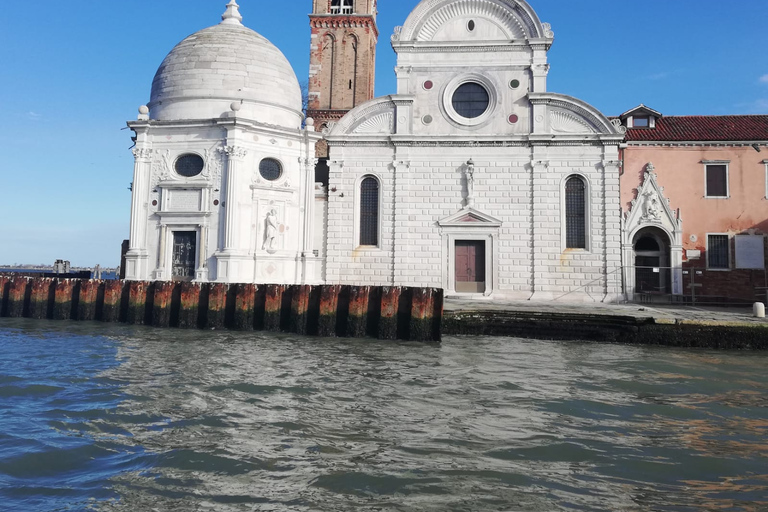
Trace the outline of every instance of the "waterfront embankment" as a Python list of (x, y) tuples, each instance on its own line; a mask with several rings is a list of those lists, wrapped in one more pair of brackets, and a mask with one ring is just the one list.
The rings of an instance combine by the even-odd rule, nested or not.
[(443, 290), (430, 288), (316, 285), (272, 285), (142, 281), (57, 279), (0, 275), (0, 317), (113, 322), (160, 327), (247, 330), (261, 330), (269, 332), (289, 332), (303, 335), (332, 336), (432, 342), (440, 342), (443, 301)]
[(741, 307), (725, 308), (710, 307), (591, 303), (577, 304), (554, 302), (504, 301), (477, 301), (462, 299), (446, 298), (443, 322), (443, 335), (468, 334), (558, 340), (582, 340), (618, 343), (725, 349), (768, 349), (768, 321), (752, 317), (752, 310)]

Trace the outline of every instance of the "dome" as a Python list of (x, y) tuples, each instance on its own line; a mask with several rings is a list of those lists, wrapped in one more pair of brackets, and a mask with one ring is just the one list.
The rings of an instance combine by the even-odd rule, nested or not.
[(150, 118), (157, 120), (178, 120), (219, 118), (229, 113), (233, 102), (241, 102), (241, 107), (236, 115), (262, 122), (293, 128), (300, 127), (302, 116), (302, 103), (300, 87), (294, 71), (283, 53), (263, 36), (242, 25), (237, 3), (231, 0), (220, 24), (201, 30), (184, 39), (164, 59), (153, 80), (150, 104)]

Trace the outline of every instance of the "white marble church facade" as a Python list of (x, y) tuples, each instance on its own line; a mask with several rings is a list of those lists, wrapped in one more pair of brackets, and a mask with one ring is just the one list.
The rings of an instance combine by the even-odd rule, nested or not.
[(624, 130), (588, 104), (568, 96), (547, 92), (548, 54), (554, 35), (524, 0), (422, 0), (392, 37), (392, 46), (397, 54), (397, 93), (356, 107), (328, 132), (330, 170), (326, 277), (327, 282), (443, 287), (448, 294), (498, 298), (591, 301), (614, 300), (621, 295), (621, 239), (619, 209), (618, 149)]
[[(314, 131), (311, 119), (303, 129), (298, 80), (283, 55), (267, 40), (242, 25), (235, 1), (231, 0), (221, 24), (193, 34), (170, 52), (155, 76), (150, 103), (130, 125), (136, 137), (130, 248), (126, 258), (127, 279), (192, 279), (196, 281), (431, 286), (444, 288), (448, 294), (482, 298), (601, 301), (617, 299), (621, 293), (621, 240), (618, 150), (623, 130), (590, 105), (571, 97), (547, 92), (547, 53), (555, 36), (524, 0), (422, 0), (391, 38), (397, 57), (397, 93), (359, 105), (321, 135)], [(314, 145), (323, 135), (329, 144), (329, 183), (327, 189), (314, 184)]]

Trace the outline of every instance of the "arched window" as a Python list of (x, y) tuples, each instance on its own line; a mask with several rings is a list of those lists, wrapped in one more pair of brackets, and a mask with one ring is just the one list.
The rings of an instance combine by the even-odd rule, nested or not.
[(331, 14), (353, 14), (353, 0), (331, 0)]
[(359, 245), (364, 246), (377, 246), (379, 243), (379, 183), (376, 178), (369, 176), (363, 179), (360, 186), (360, 216)]
[(577, 176), (573, 176), (568, 178), (565, 184), (565, 210), (566, 248), (586, 249), (586, 184), (582, 178)]

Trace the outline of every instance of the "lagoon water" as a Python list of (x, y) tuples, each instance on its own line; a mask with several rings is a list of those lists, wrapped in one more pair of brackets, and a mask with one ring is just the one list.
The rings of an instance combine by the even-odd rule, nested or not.
[(768, 510), (768, 353), (717, 352), (598, 344), (534, 341), (503, 338), (450, 337), (440, 346), (360, 340), (317, 339), (255, 333), (180, 331), (120, 326), (0, 319), (0, 510), (27, 511), (512, 511), (629, 511)]

